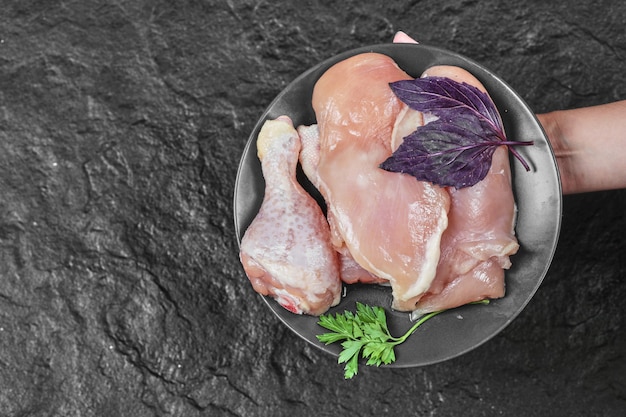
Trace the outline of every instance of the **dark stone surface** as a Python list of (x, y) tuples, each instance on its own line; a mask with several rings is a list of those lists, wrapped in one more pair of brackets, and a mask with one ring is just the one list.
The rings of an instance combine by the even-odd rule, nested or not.
[(305, 343), (280, 324), (253, 292), (239, 265), (232, 216), (232, 195), (238, 160), (253, 125), (274, 96), (289, 82), (313, 64), (349, 48), (389, 41), (396, 30), (405, 30), (423, 42), (461, 52), (502, 75), (537, 112), (625, 99), (626, 3), (602, 0), (583, 4), (566, 1), (460, 1), (315, 2), (211, 1), (3, 0), (0, 27), (0, 416), (268, 416), (313, 415), (554, 416), (622, 416), (626, 407), (626, 246), (624, 242), (626, 193), (619, 191), (565, 197), (561, 241), (550, 271), (538, 293), (518, 319), (491, 341), (466, 355), (444, 363), (417, 369), (363, 369), (354, 381), (344, 381), (336, 360)]

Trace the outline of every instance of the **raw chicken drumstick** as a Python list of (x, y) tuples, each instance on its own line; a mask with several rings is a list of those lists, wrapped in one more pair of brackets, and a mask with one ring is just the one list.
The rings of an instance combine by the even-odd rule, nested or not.
[(255, 291), (272, 297), (287, 310), (299, 314), (319, 315), (340, 302), (342, 285), (339, 276), (339, 264), (336, 252), (331, 245), (329, 226), (319, 205), (302, 187), (296, 179), (296, 168), (301, 147), (300, 139), (290, 119), (284, 115), (277, 119), (266, 121), (260, 131), (257, 141), (258, 156), (261, 161), (263, 175), (266, 183), (264, 197), (260, 210), (242, 238), (240, 256), (244, 269)]

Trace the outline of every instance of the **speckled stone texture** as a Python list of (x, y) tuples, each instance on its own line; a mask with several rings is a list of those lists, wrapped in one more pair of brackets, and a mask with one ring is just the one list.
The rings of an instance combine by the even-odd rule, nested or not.
[(240, 155), (256, 120), (278, 92), (307, 68), (341, 51), (368, 44), (390, 41), (395, 31), (404, 30), (425, 43), (461, 52), (501, 75), (537, 112), (596, 104), (626, 98), (626, 61), (625, 2), (601, 0), (595, 2), (547, 1), (316, 1), (310, 2), (230, 0), (2, 0), (0, 18), (0, 416), (252, 416), (419, 415), (442, 416), (623, 416), (626, 409), (626, 246), (624, 242), (626, 191), (615, 191), (565, 197), (561, 238), (553, 264), (539, 292), (515, 321), (491, 341), (462, 357), (424, 368), (402, 369), (362, 368), (356, 380), (345, 381), (336, 359), (307, 344), (278, 321), (252, 290), (239, 264), (232, 215), (233, 188)]

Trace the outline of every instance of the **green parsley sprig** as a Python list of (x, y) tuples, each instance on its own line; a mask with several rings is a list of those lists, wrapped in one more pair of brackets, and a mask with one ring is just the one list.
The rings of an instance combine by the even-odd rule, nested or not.
[[(402, 343), (415, 332), (418, 327), (431, 318), (446, 310), (431, 312), (421, 317), (404, 335), (397, 337), (391, 335), (387, 325), (387, 319), (385, 311), (382, 307), (372, 306), (357, 302), (355, 313), (348, 311), (341, 313), (321, 315), (318, 322), (319, 326), (332, 331), (316, 336), (319, 341), (327, 345), (341, 341), (342, 350), (338, 359), (338, 363), (345, 363), (344, 372), (345, 379), (352, 379), (358, 372), (358, 366), (359, 354), (367, 360), (366, 365), (379, 366), (383, 364), (390, 364), (396, 361), (394, 347)], [(488, 299), (478, 303), (489, 303)]]

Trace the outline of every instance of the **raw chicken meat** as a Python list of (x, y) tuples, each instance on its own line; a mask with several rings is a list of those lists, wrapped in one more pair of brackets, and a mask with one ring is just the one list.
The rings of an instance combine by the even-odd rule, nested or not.
[(450, 188), (451, 206), (449, 217), (449, 226), (443, 236), (441, 246), (442, 252), (437, 271), (437, 277), (433, 282), (429, 290), (418, 302), (415, 315), (455, 307), (479, 300), (501, 298), (505, 293), (505, 283), (504, 270), (511, 267), (509, 256), (515, 254), (519, 247), (514, 231), (516, 208), (512, 192), (508, 150), (502, 145), (494, 153), (490, 170), (485, 178), (474, 186), (460, 189)]
[[(297, 128), (301, 140), (302, 146), (299, 159), (303, 171), (309, 180), (315, 187), (319, 189), (319, 179), (317, 171), (320, 157), (320, 145), (319, 130), (317, 124), (307, 126), (302, 125)], [(379, 283), (387, 283), (387, 280), (378, 277), (361, 267), (353, 258), (346, 246), (342, 246), (338, 248), (340, 268), (340, 276), (342, 281), (347, 284), (360, 283), (368, 284)]]
[(266, 121), (259, 134), (257, 141), (258, 156), (261, 161), (263, 175), (266, 183), (264, 198), (259, 211), (242, 238), (240, 249), (240, 258), (245, 271), (255, 291), (275, 298), (280, 305), (295, 313), (317, 315), (325, 312), (340, 301), (342, 286), (339, 274), (338, 255), (330, 243), (330, 229), (321, 208), (296, 180), (296, 168), (301, 145), (299, 136), (288, 116), (282, 116), (277, 119)]
[(447, 214), (450, 202), (449, 194), (441, 187), (417, 180), (409, 175), (388, 172), (379, 168), (380, 163), (391, 155), (391, 137), (395, 121), (403, 105), (388, 86), (390, 82), (410, 78), (392, 59), (382, 54), (364, 53), (347, 59), (335, 65), (321, 76), (314, 88), (312, 104), (316, 114), (320, 137), (320, 152), (317, 173), (318, 187), (327, 204), (332, 243), (339, 252), (348, 251), (357, 263), (374, 275), (389, 281), (392, 288), (393, 300), (392, 307), (397, 310), (412, 311), (422, 294), (428, 290), (434, 278), (440, 255), (440, 239), (447, 226)]
[(303, 125), (298, 126), (297, 131), (300, 137), (301, 143), (301, 150), (299, 156), (299, 161), (305, 175), (314, 186), (319, 189), (319, 180), (317, 171), (320, 157), (320, 147), (319, 130), (317, 124), (314, 124), (309, 126)]
[[(460, 189), (449, 188), (451, 203), (448, 219), (449, 223), (441, 242), (441, 255), (437, 269), (437, 275), (431, 286), (417, 304), (414, 315), (456, 307), (473, 301), (503, 297), (505, 292), (504, 270), (511, 267), (509, 256), (515, 254), (519, 247), (514, 230), (516, 207), (512, 190), (508, 151), (505, 146), (500, 146), (494, 153), (490, 169), (486, 177), (474, 186)], [(415, 129), (414, 125), (422, 116), (424, 124), (433, 119), (431, 115), (423, 114), (406, 108), (402, 112), (394, 129), (393, 142), (399, 146), (401, 138)], [(485, 92), (484, 86), (468, 72), (458, 67), (446, 66), (436, 66), (427, 70), (424, 76), (439, 76), (446, 77), (475, 86)]]
[[(398, 100), (389, 87), (390, 82), (410, 78), (386, 55), (366, 53), (342, 61), (327, 71), (316, 84), (313, 94), (313, 105), (318, 123), (311, 126), (299, 126), (297, 132), (286, 115), (265, 124), (259, 135), (257, 145), (266, 183), (265, 195), (260, 211), (244, 235), (241, 246), (241, 261), (254, 289), (262, 294), (271, 296), (293, 313), (322, 314), (340, 301), (341, 283), (385, 283), (392, 286), (393, 309), (412, 312), (413, 316), (455, 307), (483, 299), (502, 297), (505, 292), (504, 271), (511, 266), (510, 257), (519, 249), (514, 230), (516, 210), (512, 189), (508, 152), (504, 146), (495, 150), (489, 174), (476, 185), (462, 189), (444, 188), (417, 180), (409, 175), (384, 171), (378, 167), (400, 144), (404, 138), (418, 127), (435, 119), (433, 115), (412, 110)], [(471, 84), (485, 91), (479, 81), (459, 67), (438, 66), (429, 69), (423, 76), (440, 76)], [(295, 172), (298, 159), (305, 174), (324, 197), (327, 210), (326, 219), (319, 205), (296, 181)]]

